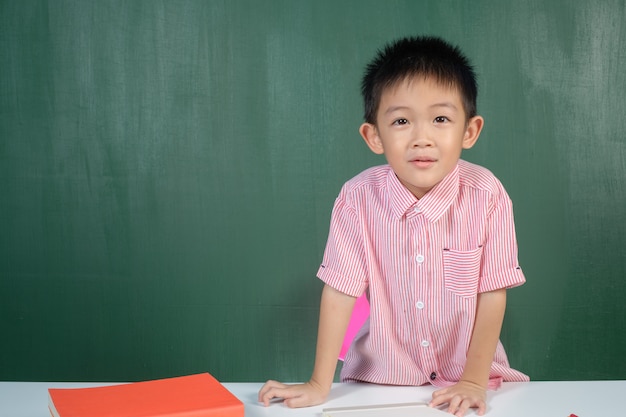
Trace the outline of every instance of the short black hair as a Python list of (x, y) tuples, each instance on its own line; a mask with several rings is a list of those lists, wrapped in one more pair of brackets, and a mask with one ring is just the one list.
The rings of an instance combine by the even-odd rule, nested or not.
[(362, 80), (361, 89), (364, 102), (364, 118), (367, 123), (376, 124), (376, 116), (382, 95), (385, 89), (389, 88), (406, 79), (415, 77), (434, 78), (437, 82), (457, 88), (461, 95), (467, 119), (474, 117), (477, 113), (476, 105), (477, 91), (476, 75), (472, 66), (466, 56), (456, 47), (437, 37), (425, 36), (403, 38), (390, 43), (380, 50), (367, 67)]

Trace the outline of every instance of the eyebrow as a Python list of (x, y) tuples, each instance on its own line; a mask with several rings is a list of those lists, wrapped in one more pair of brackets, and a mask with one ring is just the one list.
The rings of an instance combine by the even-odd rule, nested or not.
[(407, 106), (393, 106), (388, 108), (387, 108), (384, 114), (390, 114), (396, 111), (401, 110), (407, 110), (410, 108)]
[[(442, 108), (448, 108), (454, 111), (458, 111), (458, 107), (451, 102), (440, 102), (433, 104), (428, 107), (432, 109), (444, 107)], [(411, 109), (407, 106), (391, 106), (385, 110), (384, 114), (390, 114), (396, 111), (403, 110), (407, 110)]]
[(455, 111), (459, 111), (458, 110), (457, 106), (450, 102), (439, 102), (441, 103), (436, 103), (428, 107), (433, 108), (437, 108), (442, 107), (449, 108)]

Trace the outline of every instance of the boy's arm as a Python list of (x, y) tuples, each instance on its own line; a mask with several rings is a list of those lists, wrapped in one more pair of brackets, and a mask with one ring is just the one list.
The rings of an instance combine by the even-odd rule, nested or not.
[(478, 294), (477, 307), (477, 313), (473, 332), (468, 351), (466, 364), (461, 380), (475, 383), (486, 389), (488, 384), (491, 367), (500, 335), (506, 306), (506, 288)]
[(340, 292), (325, 284), (322, 292), (315, 363), (311, 379), (306, 384), (288, 385), (275, 381), (267, 381), (259, 392), (258, 400), (268, 406), (272, 398), (283, 398), (285, 404), (289, 407), (303, 407), (316, 405), (324, 402), (331, 388), (343, 339), (349, 322), (356, 298)]
[(477, 415), (483, 415), (486, 410), (486, 392), (490, 371), (500, 334), (506, 306), (506, 288), (478, 294), (476, 318), (467, 354), (467, 359), (463, 374), (459, 383), (447, 388), (434, 392), (431, 405), (436, 406), (449, 403), (448, 412), (462, 417), (469, 408), (478, 408)]

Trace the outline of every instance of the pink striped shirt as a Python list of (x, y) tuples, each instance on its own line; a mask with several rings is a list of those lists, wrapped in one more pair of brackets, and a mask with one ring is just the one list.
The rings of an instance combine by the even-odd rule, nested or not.
[[(475, 318), (477, 294), (497, 289), (514, 287), (524, 283), (525, 279), (517, 260), (517, 249), (511, 201), (500, 182), (487, 169), (461, 160), (453, 172), (419, 200), (402, 185), (388, 165), (370, 168), (346, 183), (335, 202), (327, 245), (318, 277), (331, 287), (352, 296), (358, 296), (367, 291), (370, 304), (370, 318), (356, 336), (345, 358), (341, 376), (342, 381), (364, 381), (383, 384), (448, 386), (458, 381), (462, 375)], [(503, 346), (499, 341), (490, 374), (490, 388), (497, 388), (501, 381), (527, 381), (528, 377), (510, 367)]]

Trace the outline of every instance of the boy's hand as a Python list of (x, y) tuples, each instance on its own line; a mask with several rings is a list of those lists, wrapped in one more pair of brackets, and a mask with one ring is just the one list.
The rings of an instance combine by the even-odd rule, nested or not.
[(322, 388), (319, 384), (317, 384), (312, 381), (303, 384), (291, 385), (284, 384), (277, 381), (269, 380), (264, 385), (259, 392), (258, 397), (258, 401), (263, 403), (267, 407), (271, 400), (275, 398), (283, 398), (285, 405), (291, 408), (307, 407), (322, 404), (326, 399), (330, 390)]
[(448, 412), (458, 417), (463, 417), (469, 408), (477, 408), (477, 414), (483, 416), (486, 411), (486, 389), (479, 385), (468, 381), (459, 381), (455, 385), (435, 391), (432, 396), (433, 398), (429, 405), (433, 408), (443, 404), (449, 404), (447, 411)]

